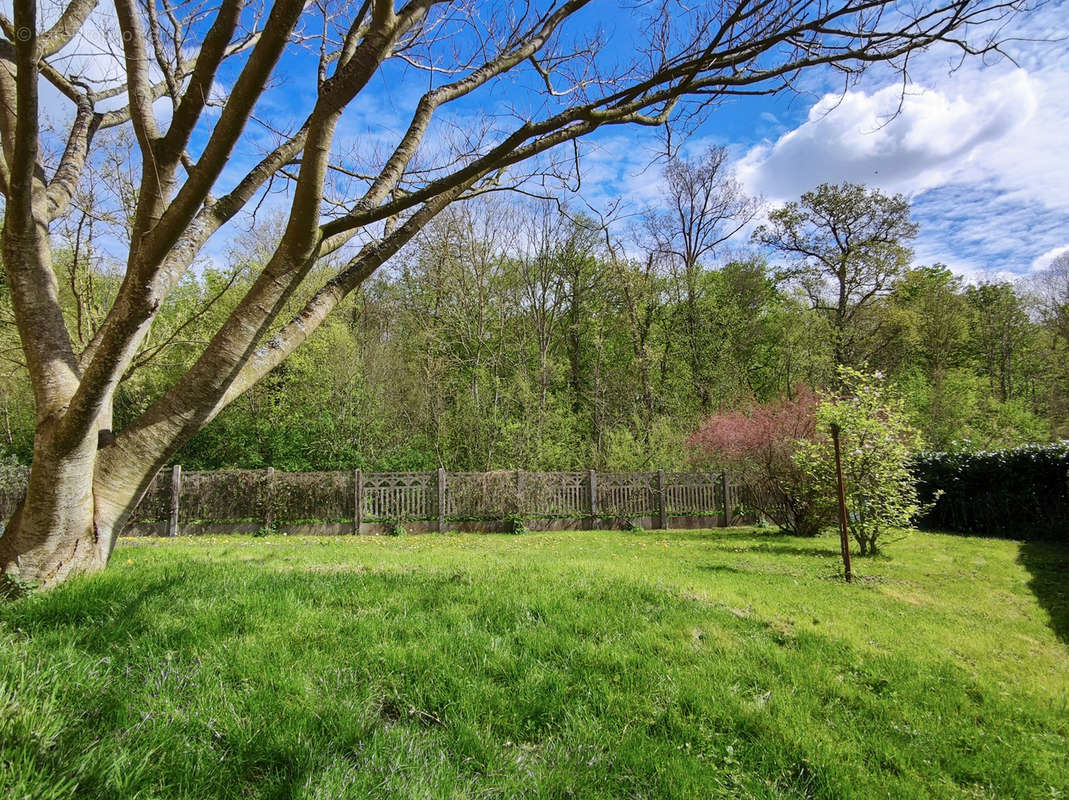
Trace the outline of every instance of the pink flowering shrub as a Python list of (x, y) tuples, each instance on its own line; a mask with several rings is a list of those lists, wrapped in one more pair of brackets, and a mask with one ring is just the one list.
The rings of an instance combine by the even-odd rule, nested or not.
[(794, 455), (797, 441), (816, 438), (816, 410), (820, 400), (817, 394), (805, 387), (798, 387), (790, 399), (782, 398), (742, 410), (726, 412), (707, 418), (689, 440), (695, 462), (726, 467), (743, 486), (744, 501), (749, 506), (765, 515), (785, 531), (800, 535), (814, 535), (833, 520), (833, 497), (826, 496), (795, 464)]

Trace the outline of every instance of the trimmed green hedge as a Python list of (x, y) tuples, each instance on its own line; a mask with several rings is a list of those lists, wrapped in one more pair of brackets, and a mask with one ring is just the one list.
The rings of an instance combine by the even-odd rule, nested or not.
[(992, 535), (1020, 539), (1055, 539), (1069, 544), (1069, 440), (1047, 445), (1031, 445), (995, 451), (939, 453), (923, 453), (916, 457), (911, 465), (922, 503), (928, 504), (941, 492), (933, 507), (920, 522), (921, 527), (982, 535)]

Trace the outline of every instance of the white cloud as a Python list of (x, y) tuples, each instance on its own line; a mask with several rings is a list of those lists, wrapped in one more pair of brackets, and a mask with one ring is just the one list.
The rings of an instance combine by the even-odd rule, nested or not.
[(911, 63), (912, 84), (888, 83), (888, 73), (876, 71), (883, 83), (876, 85), (874, 77), (841, 95), (827, 95), (817, 101), (803, 122), (775, 138), (752, 147), (739, 161), (740, 175), (749, 189), (776, 203), (792, 199), (822, 182), (862, 182), (911, 196), (922, 233), (916, 248), (919, 261), (943, 261), (967, 276), (1023, 273), (1064, 245), (1069, 231), (1069, 176), (1069, 49), (1055, 39), (1065, 35), (1064, 8), (1056, 5), (1022, 17), (1009, 35), (1018, 38), (1013, 55), (1019, 67), (1005, 60), (992, 66), (974, 60), (951, 72), (944, 54), (928, 54)]
[(1031, 271), (1038, 272), (1048, 268), (1056, 258), (1064, 254), (1069, 253), (1069, 243), (1056, 247), (1052, 248), (1039, 256), (1032, 262)]
[(852, 90), (841, 97), (828, 95), (812, 107), (805, 123), (780, 137), (777, 141), (752, 148), (739, 163), (739, 175), (750, 190), (776, 202), (793, 198), (822, 182), (848, 181), (880, 184), (884, 189), (914, 193), (944, 184), (969, 167), (982, 145), (1003, 139), (1034, 116), (1037, 104), (1034, 87), (1022, 69), (993, 81), (982, 96), (953, 95), (936, 89), (913, 88), (903, 94), (900, 86), (888, 86), (873, 93)]

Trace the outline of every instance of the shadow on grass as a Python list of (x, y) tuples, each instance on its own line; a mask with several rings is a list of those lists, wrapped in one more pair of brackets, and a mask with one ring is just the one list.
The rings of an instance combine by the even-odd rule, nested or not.
[(1050, 615), (1050, 627), (1062, 642), (1069, 643), (1069, 547), (1055, 543), (1026, 541), (1021, 544), (1018, 561), (1030, 572), (1031, 576), (1028, 586), (1035, 595), (1039, 603)]
[(733, 574), (746, 574), (745, 571), (725, 564), (703, 564), (696, 566), (699, 571)]
[(673, 528), (668, 530), (654, 529), (647, 531), (647, 535), (656, 536), (670, 535), (673, 539), (699, 541), (705, 542), (714, 541), (733, 541), (737, 542), (752, 541), (784, 541), (788, 536), (775, 530), (762, 530), (751, 528), (678, 529)]
[(732, 552), (741, 553), (749, 553), (775, 555), (791, 555), (826, 558), (839, 557), (840, 551), (836, 549), (814, 547), (810, 548), (793, 546), (788, 544), (761, 544), (761, 545), (730, 548)]
[[(671, 534), (674, 539), (690, 540), (700, 542), (711, 543), (719, 549), (735, 553), (747, 553), (777, 555), (792, 555), (825, 558), (839, 557), (840, 552), (835, 542), (828, 538), (811, 538), (797, 537), (775, 530), (761, 530), (750, 528), (725, 528), (727, 529), (681, 530), (672, 530)], [(813, 542), (813, 546), (798, 546), (804, 542)], [(649, 531), (656, 536), (661, 531)]]

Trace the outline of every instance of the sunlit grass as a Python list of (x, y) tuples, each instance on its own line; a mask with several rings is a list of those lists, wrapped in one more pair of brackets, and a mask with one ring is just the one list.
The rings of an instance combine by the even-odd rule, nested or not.
[(0, 608), (0, 796), (41, 798), (648, 797), (1040, 797), (1064, 797), (1069, 783), (1069, 649), (1066, 645), (1066, 549), (923, 533), (889, 544), (885, 558), (856, 561), (857, 583), (842, 584), (835, 539), (804, 540), (748, 530), (631, 533), (603, 532), (386, 537), (135, 540), (122, 542), (109, 570)]

